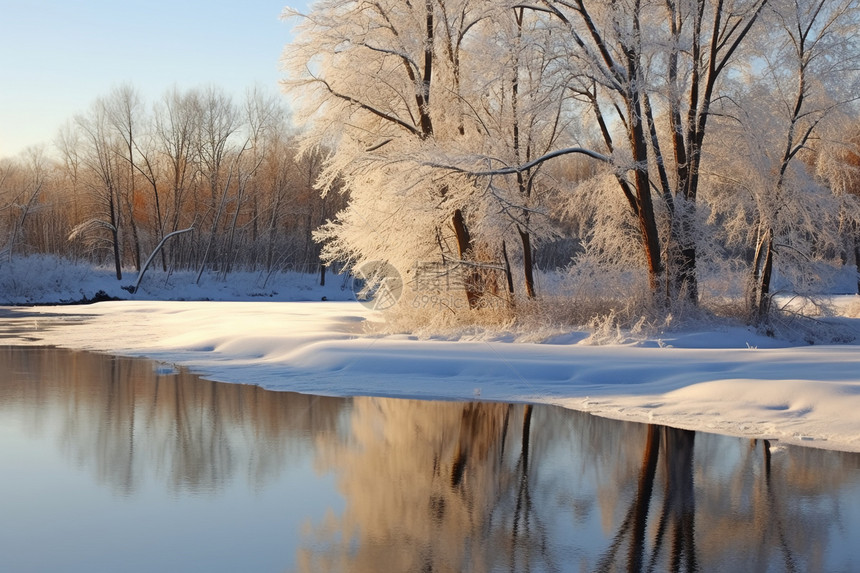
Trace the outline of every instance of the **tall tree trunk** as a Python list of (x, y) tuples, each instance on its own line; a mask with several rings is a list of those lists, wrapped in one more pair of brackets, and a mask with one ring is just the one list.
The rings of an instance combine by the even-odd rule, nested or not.
[(748, 321), (751, 325), (756, 322), (756, 310), (758, 303), (758, 295), (760, 272), (764, 250), (764, 238), (761, 233), (759, 225), (759, 235), (756, 242), (756, 248), (751, 265), (747, 288), (747, 305)]
[(773, 246), (773, 231), (769, 230), (765, 247), (766, 251), (765, 253), (764, 264), (761, 274), (759, 290), (759, 298), (757, 312), (758, 323), (762, 322), (770, 311), (771, 295), (771, 284), (773, 265), (773, 257), (774, 253)]
[(133, 253), (135, 268), (139, 273), (141, 269), (142, 259), (140, 242), (138, 229), (133, 212), (133, 198), (131, 204), (128, 205), (129, 217), (129, 224), (131, 231)]
[[(164, 220), (160, 203), (160, 198), (157, 181), (148, 159), (144, 157), (145, 163), (148, 169), (149, 173), (145, 173), (138, 167), (138, 171), (142, 172), (150, 185), (153, 194), (156, 217), (156, 238), (160, 241), (165, 237), (165, 227)], [(165, 249), (159, 249), (162, 269), (165, 273), (167, 270), (167, 265)]]
[(241, 155), (241, 153), (235, 157), (231, 166), (224, 184), (220, 200), (217, 205), (217, 209), (214, 215), (207, 242), (199, 268), (195, 283), (198, 284), (206, 267), (208, 258), (212, 247), (215, 241), (217, 230), (217, 225), (225, 208), (228, 193), (234, 173), (234, 169)]
[[(461, 261), (467, 261), (473, 251), (473, 243), (464, 219), (463, 214), (461, 209), (455, 209), (452, 219), (452, 225), (454, 229), (458, 247), (458, 254)], [(480, 277), (475, 266), (470, 265), (464, 269), (464, 276), (463, 278), (465, 291), (470, 309), (474, 309), (478, 307), (480, 300)]]
[(117, 216), (113, 191), (111, 189), (110, 193), (109, 206), (110, 212), (111, 234), (114, 258), (116, 276), (117, 280), (122, 280), (122, 269), (120, 249), (119, 238), (119, 232), (118, 228), (119, 224), (119, 220)]
[(507, 286), (509, 295), (514, 295), (514, 287), (512, 274), (511, 267), (506, 247), (505, 241), (503, 239), (502, 244), (502, 253), (504, 261), (505, 267), (505, 273)]
[[(513, 71), (514, 75), (511, 88), (511, 104), (513, 120), (513, 147), (517, 162), (521, 164), (523, 160), (520, 144), (519, 97), (519, 78), (520, 66), (519, 51), (514, 51)], [(526, 231), (518, 223), (517, 228), (521, 240), (523, 251), (523, 267), (525, 280), (526, 294), (529, 299), (535, 299), (535, 290), (533, 272), (533, 263), (530, 242), (530, 236), (527, 229), (529, 217), (529, 211), (524, 209), (522, 215)], [(531, 186), (526, 181), (523, 173), (518, 171), (516, 175), (519, 192), (524, 203), (529, 201)], [(517, 24), (517, 45), (518, 49), (522, 38), (525, 7), (518, 7), (515, 12), (515, 17)], [(529, 149), (526, 145), (525, 159), (529, 161)]]
[[(623, 46), (628, 82), (625, 96), (629, 138), (634, 168), (634, 177), (638, 210), (638, 219), (649, 276), (649, 283), (652, 293), (656, 296), (661, 296), (659, 288), (662, 270), (659, 235), (654, 208), (648, 164), (648, 140), (645, 111), (648, 102), (643, 100), (645, 83), (642, 73), (640, 46)], [(638, 13), (634, 13), (633, 23), (634, 35), (641, 35), (641, 26)]]
[[(647, 163), (648, 157), (646, 136), (642, 121), (638, 119), (631, 119), (633, 123), (630, 134), (630, 140), (635, 166), (634, 177), (638, 208), (638, 220), (649, 277), (649, 283), (652, 293), (660, 294), (659, 287), (662, 271), (660, 252), (659, 234), (655, 216)], [(642, 111), (640, 100), (640, 95), (635, 90), (631, 95), (628, 114), (632, 118), (642, 118)]]
[(241, 210), (244, 193), (244, 183), (240, 175), (238, 178), (238, 187), (236, 193), (236, 205), (230, 223), (226, 239), (225, 256), (225, 260), (224, 267), (222, 272), (224, 277), (232, 271), (235, 260), (234, 247), (235, 236), (239, 215)]
[(265, 262), (266, 272), (272, 272), (275, 246), (277, 216), (279, 205), (280, 197), (278, 196), (275, 204), (272, 208), (272, 214), (268, 223)]
[(770, 294), (773, 265), (773, 229), (767, 229), (759, 239), (751, 270), (750, 285), (750, 291), (748, 297), (748, 305), (751, 324), (759, 326), (770, 311)]
[(532, 299), (536, 298), (536, 293), (534, 275), (532, 250), (530, 242), (530, 234), (518, 225), (517, 230), (521, 239), (523, 251), (523, 265), (524, 269), (526, 293), (528, 298)]

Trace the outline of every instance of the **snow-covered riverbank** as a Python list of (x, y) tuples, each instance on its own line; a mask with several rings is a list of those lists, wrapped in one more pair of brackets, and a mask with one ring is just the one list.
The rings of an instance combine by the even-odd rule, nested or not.
[[(419, 340), (412, 337), (367, 335), (365, 326), (379, 317), (356, 302), (199, 302), (119, 301), (77, 306), (2, 309), (3, 322), (18, 333), (6, 343), (51, 345), (126, 355), (142, 356), (190, 368), (214, 380), (261, 385), (265, 388), (331, 395), (371, 395), (468, 400), (524, 401), (557, 404), (604, 416), (847, 451), (860, 451), (860, 349), (857, 345), (797, 346), (764, 337), (740, 327), (719, 327), (629, 343), (596, 346), (583, 343), (586, 333), (572, 333), (561, 343), (537, 344), (499, 341)], [(851, 308), (856, 297), (845, 297), (842, 307)]]

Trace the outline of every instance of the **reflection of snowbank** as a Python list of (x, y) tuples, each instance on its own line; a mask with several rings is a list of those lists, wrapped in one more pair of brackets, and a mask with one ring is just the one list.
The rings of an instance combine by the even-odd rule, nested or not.
[[(860, 451), (860, 353), (855, 345), (825, 346), (790, 346), (740, 328), (679, 334), (629, 345), (537, 344), (503, 342), (435, 341), (361, 335), (363, 323), (375, 315), (356, 302), (286, 303), (254, 302), (103, 302), (87, 306), (42, 308), (46, 318), (34, 320), (31, 309), (21, 309), (23, 326), (31, 325), (27, 342), (142, 356), (187, 366), (216, 380), (257, 384), (267, 388), (333, 395), (379, 395), (405, 397), (523, 401), (559, 404), (609, 417), (754, 437), (764, 437), (825, 448)], [(5, 321), (10, 328), (20, 328), (13, 319)]]

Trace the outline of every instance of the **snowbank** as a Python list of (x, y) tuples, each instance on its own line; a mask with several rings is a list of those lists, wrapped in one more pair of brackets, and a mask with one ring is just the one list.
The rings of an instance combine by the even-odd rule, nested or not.
[(213, 272), (204, 272), (198, 282), (196, 271), (165, 272), (151, 267), (144, 276), (136, 293), (132, 295), (128, 290), (137, 283), (138, 273), (124, 272), (122, 280), (118, 281), (112, 268), (98, 268), (86, 263), (76, 263), (51, 256), (31, 256), (0, 261), (0, 305), (66, 304), (108, 299), (157, 300), (219, 300), (223, 301), (254, 300), (281, 301), (342, 300), (355, 300), (348, 277), (327, 273), (326, 287), (319, 286), (319, 275), (296, 272), (231, 272), (226, 279)]
[[(564, 344), (421, 340), (405, 336), (371, 336), (364, 328), (380, 317), (356, 302), (197, 302), (119, 301), (80, 306), (3, 309), (7, 327), (19, 330), (14, 344), (44, 344), (150, 358), (187, 367), (218, 381), (255, 384), (271, 389), (334, 395), (373, 395), (443, 399), (517, 401), (557, 404), (609, 417), (848, 451), (860, 451), (860, 352), (856, 345), (792, 346), (737, 327), (677, 334), (628, 344), (593, 346), (582, 343), (586, 336), (570, 336)], [(845, 297), (843, 309), (855, 304), (856, 297)]]

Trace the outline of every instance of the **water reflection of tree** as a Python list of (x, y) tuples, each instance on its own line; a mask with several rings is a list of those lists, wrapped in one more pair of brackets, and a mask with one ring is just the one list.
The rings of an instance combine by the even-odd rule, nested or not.
[[(751, 442), (738, 449), (738, 459), (730, 473), (724, 471), (714, 475), (700, 469), (697, 473), (700, 514), (709, 516), (709, 528), (697, 538), (702, 561), (709, 562), (723, 557), (737, 570), (826, 571), (826, 557), (834, 552), (832, 533), (839, 529), (841, 491), (853, 473), (855, 482), (858, 455), (795, 447), (785, 447), (765, 440)], [(716, 441), (712, 436), (710, 447), (702, 448), (710, 455), (718, 455)]]
[[(826, 499), (810, 476), (814, 470), (789, 467), (794, 456), (770, 454), (760, 443), (746, 449), (740, 441), (666, 427), (625, 424), (555, 409), (480, 403), (466, 404), (356, 398), (346, 439), (317, 443), (319, 469), (334, 472), (347, 503), (344, 513), (309, 526), (297, 563), (298, 571), (618, 571), (821, 570), (814, 558), (827, 548), (828, 532), (814, 526), (827, 512), (801, 510), (790, 492), (809, 485), (811, 498)], [(828, 474), (834, 490), (849, 477), (837, 465)], [(592, 527), (597, 518), (604, 526), (606, 541), (596, 541)]]
[[(839, 513), (839, 487), (850, 479), (850, 469), (859, 456), (802, 448), (792, 448), (792, 455), (786, 455), (786, 448), (776, 447), (778, 454), (772, 454), (773, 444), (767, 440), (750, 442), (748, 447), (735, 449), (741, 455), (725, 468), (694, 463), (695, 432), (651, 425), (645, 440), (635, 493), (610, 545), (597, 564), (597, 571), (706, 571), (715, 569), (738, 571), (821, 571), (827, 569), (825, 561), (831, 541), (828, 521)], [(709, 460), (733, 460), (707, 443), (698, 449)], [(704, 434), (699, 437), (710, 443), (731, 444), (733, 440)]]
[(298, 452), (312, 447), (311, 436), (334, 434), (348, 400), (266, 391), (251, 385), (221, 384), (201, 379), (186, 372), (154, 369), (152, 362), (55, 349), (8, 347), (0, 349), (0, 372), (8, 373), (0, 387), (0, 411), (11, 409), (33, 412), (27, 426), (35, 433), (56, 433), (61, 447), (79, 466), (93, 469), (99, 479), (122, 492), (132, 493), (143, 480), (156, 478), (175, 491), (212, 492), (234, 477), (247, 478), (252, 485), (261, 485), (279, 476)]
[[(525, 542), (517, 544), (517, 551), (539, 547), (540, 525), (531, 519), (528, 498), (529, 408), (489, 403), (468, 404), (355, 398), (351, 423), (352, 439), (337, 443), (318, 444), (321, 467), (336, 471), (341, 491), (349, 499), (345, 512), (309, 530), (307, 546), (299, 553), (298, 568), (303, 571), (481, 571), (514, 558), (515, 550), (511, 542), (510, 527), (515, 520)], [(506, 455), (506, 448), (516, 450), (516, 459)]]
[(314, 448), (317, 470), (334, 473), (347, 503), (344, 512), (309, 525), (296, 564), (301, 571), (565, 571), (826, 570), (833, 562), (831, 540), (839, 535), (840, 506), (846, 482), (856, 484), (860, 456), (718, 437), (656, 426), (621, 423), (561, 409), (503, 404), (405, 401), (364, 397), (348, 401), (265, 391), (249, 386), (215, 384), (184, 373), (158, 373), (149, 362), (57, 350), (0, 347), (0, 416), (30, 411), (29, 430), (56, 437), (69, 456), (120, 491), (131, 491), (152, 474), (173, 490), (216, 491), (222, 483), (240, 475), (259, 485), (275, 478), (289, 466), (294, 454)]
[[(567, 526), (559, 527), (558, 521), (573, 513), (586, 521), (596, 509), (594, 495), (597, 484), (606, 485), (606, 497), (617, 496), (604, 478), (615, 471), (625, 474), (629, 458), (616, 452), (627, 450), (629, 441), (617, 431), (618, 423), (558, 409), (488, 403), (454, 403), (355, 398), (347, 440), (317, 444), (319, 468), (334, 472), (347, 503), (344, 513), (308, 527), (304, 546), (296, 562), (299, 571), (570, 571), (569, 555), (583, 556)], [(591, 454), (602, 463), (582, 467), (581, 475), (571, 476), (571, 458), (582, 459)], [(633, 435), (639, 434), (639, 426), (630, 426)]]
[[(605, 571), (624, 570), (635, 572), (654, 569), (660, 563), (659, 570), (680, 571), (698, 571), (695, 543), (695, 499), (693, 481), (693, 450), (695, 434), (685, 430), (649, 425), (636, 491), (628, 510), (609, 548), (598, 564), (598, 570)], [(661, 450), (663, 454), (664, 470), (664, 489), (662, 497), (662, 506), (655, 512), (658, 516), (652, 541), (647, 540), (649, 510), (655, 493), (658, 464)], [(618, 562), (621, 551), (626, 546), (627, 552), (623, 564)]]

